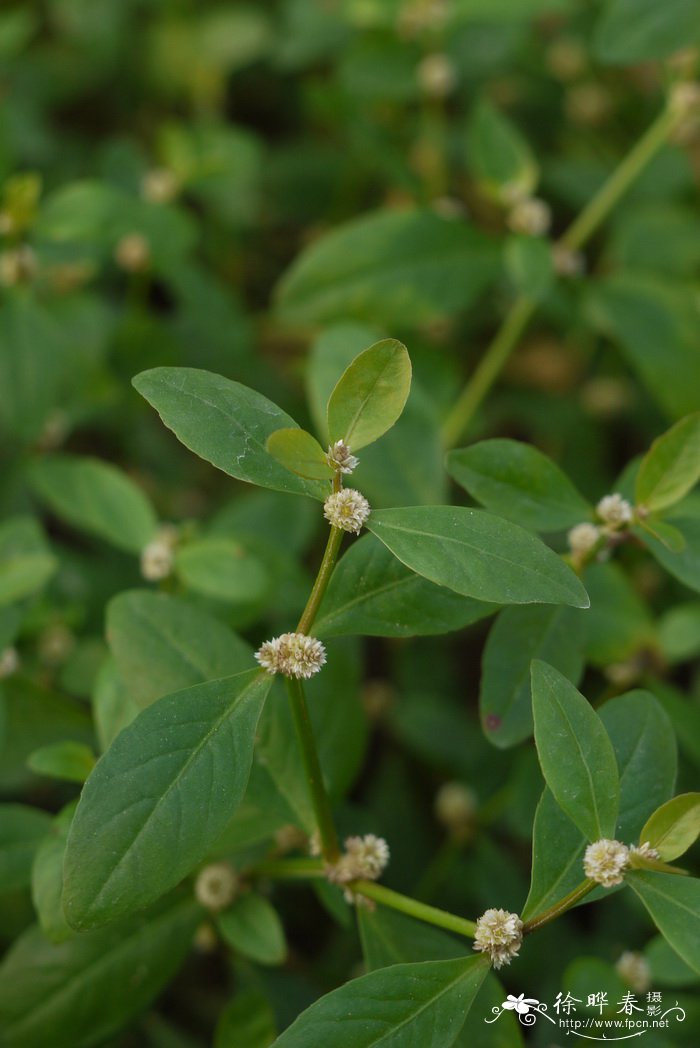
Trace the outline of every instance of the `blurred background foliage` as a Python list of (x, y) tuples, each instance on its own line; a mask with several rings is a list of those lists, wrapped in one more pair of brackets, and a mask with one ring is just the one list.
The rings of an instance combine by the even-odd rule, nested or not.
[[(137, 555), (152, 536), (156, 517), (180, 527), (176, 576), (163, 586), (255, 642), (293, 622), (308, 592), (322, 531), (312, 507), (287, 495), (250, 492), (182, 449), (130, 387), (134, 373), (160, 364), (204, 367), (255, 387), (323, 435), (322, 406), (330, 386), (352, 356), (384, 333), (407, 342), (416, 379), (406, 415), (387, 438), (364, 455), (357, 482), (375, 506), (441, 502), (450, 497), (439, 427), (516, 291), (537, 296), (540, 311), (467, 437), (506, 436), (533, 442), (553, 457), (591, 501), (614, 489), (621, 470), (675, 419), (700, 407), (700, 212), (700, 141), (690, 120), (650, 164), (586, 252), (557, 280), (545, 242), (512, 216), (512, 184), (546, 202), (555, 236), (562, 232), (659, 112), (668, 83), (693, 75), (700, 20), (695, 1), (595, 0), (273, 0), (247, 4), (185, 0), (7, 0), (0, 8), (0, 505), (0, 648), (18, 652), (19, 668), (3, 681), (2, 799), (56, 811), (78, 791), (27, 768), (27, 755), (42, 745), (71, 738), (99, 750), (115, 732), (109, 699), (141, 664), (104, 640), (105, 606), (116, 593), (143, 585)], [(494, 904), (517, 910), (528, 890), (530, 828), (542, 784), (531, 743), (501, 751), (485, 740), (478, 720), (479, 663), (488, 627), (481, 623), (444, 639), (332, 640), (333, 710), (310, 688), (322, 746), (347, 830), (383, 832), (393, 847), (387, 883), (471, 916)], [(259, 969), (205, 941), (160, 1003), (110, 1046), (185, 1046), (216, 1045), (267, 1045), (264, 1015), (281, 1028), (313, 998), (359, 969), (358, 934), (332, 900), (292, 886), (276, 893), (291, 945), (285, 966)], [(594, 701), (641, 684), (652, 686), (677, 728), (681, 749), (679, 791), (692, 788), (698, 765), (700, 598), (630, 547), (617, 565), (586, 580), (594, 601), (583, 690)], [(643, 914), (627, 893), (576, 913), (527, 942), (527, 959), (503, 979), (509, 990), (551, 997), (596, 957), (595, 979), (617, 979), (611, 965), (626, 948), (649, 950), (655, 984), (672, 986), (693, 1016), (673, 1043), (696, 1043), (700, 1008), (689, 996), (687, 971), (672, 971)], [(89, 519), (91, 481), (41, 469), (57, 450), (119, 466), (155, 507), (133, 507), (141, 527)], [(473, 791), (477, 812), (466, 834), (440, 822), (432, 807), (439, 787), (455, 779)], [(270, 780), (266, 804), (249, 813), (257, 843), (303, 818)], [(0, 936), (6, 945), (32, 918), (29, 889), (23, 884), (0, 898)], [(476, 1045), (518, 1045), (517, 1029), (481, 1031)], [(271, 722), (267, 750), (286, 756), (290, 736)], [(230, 577), (217, 570), (223, 550), (239, 559)], [(246, 1021), (263, 1029), (245, 1041)]]

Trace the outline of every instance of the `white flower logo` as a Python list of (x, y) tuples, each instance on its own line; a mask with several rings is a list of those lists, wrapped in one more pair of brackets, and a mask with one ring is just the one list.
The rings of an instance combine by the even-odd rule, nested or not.
[(504, 1010), (512, 1010), (516, 1012), (520, 1015), (524, 1015), (528, 1013), (532, 1007), (536, 1007), (540, 1002), (536, 999), (526, 998), (524, 994), (520, 994), (517, 998), (510, 994), (508, 994), (506, 999), (501, 1006)]

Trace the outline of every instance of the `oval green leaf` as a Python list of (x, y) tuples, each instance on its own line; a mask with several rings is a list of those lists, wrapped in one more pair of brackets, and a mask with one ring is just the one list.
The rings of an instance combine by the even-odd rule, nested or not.
[(327, 408), (328, 430), (331, 443), (341, 439), (354, 451), (374, 442), (393, 425), (401, 415), (410, 391), (412, 371), (409, 355), (404, 345), (393, 339), (386, 339), (376, 343), (361, 353), (350, 363), (331, 393)]
[(682, 419), (654, 442), (642, 461), (636, 478), (635, 493), (636, 502), (650, 511), (658, 511), (678, 502), (700, 480), (700, 413), (695, 413)]
[(79, 783), (83, 783), (90, 773), (95, 763), (95, 759), (92, 749), (83, 743), (67, 741), (49, 745), (35, 750), (30, 754), (27, 760), (28, 767), (37, 774), (53, 778)]
[(267, 437), (280, 428), (296, 427), (294, 420), (267, 398), (243, 385), (218, 375), (200, 369), (160, 367), (139, 374), (133, 380), (134, 387), (156, 409), (164, 423), (188, 449), (234, 478), (264, 487), (324, 499), (327, 492), (327, 485), (295, 476), (270, 455), (266, 447)]
[(562, 471), (545, 455), (533, 446), (510, 439), (491, 439), (448, 453), (447, 470), (457, 482), (487, 509), (534, 531), (555, 531), (571, 527), (591, 517), (591, 508)]
[(695, 792), (680, 795), (669, 800), (655, 811), (648, 819), (640, 833), (640, 844), (647, 842), (659, 852), (660, 857), (663, 861), (670, 862), (685, 853), (700, 835), (700, 793)]
[(316, 439), (305, 430), (292, 428), (276, 430), (267, 440), (266, 445), (268, 452), (289, 471), (299, 476), (319, 480), (331, 480), (334, 474), (333, 469), (329, 466), (326, 453)]
[(319, 1000), (304, 1012), (274, 1043), (273, 1048), (326, 1048), (330, 1043), (335, 1048), (444, 1048), (453, 1042), (489, 969), (488, 960), (482, 956), (396, 965), (376, 971), (347, 983)]
[(111, 744), (85, 785), (68, 838), (64, 868), (64, 910), (72, 928), (92, 928), (145, 907), (173, 887), (203, 859), (242, 799), (250, 772), (256, 728), (272, 678), (255, 670), (236, 676), (209, 682), (166, 697), (142, 712)]
[(631, 869), (624, 878), (641, 900), (658, 929), (672, 948), (696, 973), (700, 974), (700, 880), (676, 875)]
[(13, 891), (29, 883), (31, 867), (34, 855), (41, 841), (49, 831), (51, 824), (51, 817), (41, 810), (22, 804), (0, 804), (0, 892)]
[(34, 463), (30, 471), (30, 479), (33, 489), (57, 516), (79, 529), (87, 531), (128, 552), (139, 553), (152, 538), (157, 528), (157, 518), (151, 505), (144, 494), (129, 477), (116, 467), (102, 460), (62, 454), (49, 456)]
[(217, 925), (222, 936), (233, 949), (252, 960), (263, 965), (278, 965), (284, 962), (287, 952), (284, 930), (277, 912), (268, 900), (253, 892), (248, 892), (235, 900), (232, 906), (220, 914), (217, 920)]
[(543, 662), (535, 661), (532, 665), (532, 689), (535, 742), (544, 777), (558, 804), (589, 841), (614, 836), (619, 806), (620, 788), (618, 769), (614, 749), (600, 718), (580, 692), (557, 670)]
[(548, 603), (588, 607), (588, 597), (578, 578), (562, 560), (530, 532), (487, 512), (459, 507), (441, 506), (425, 507), (421, 506), (378, 511), (371, 514), (367, 526), (407, 567), (433, 582), (479, 600), (501, 604)]
[(254, 603), (264, 597), (270, 586), (270, 578), (264, 563), (241, 544), (233, 539), (222, 536), (213, 535), (185, 544), (177, 551), (175, 565), (178, 578), (192, 590), (217, 600), (235, 603)]
[(513, 123), (487, 100), (482, 100), (475, 107), (470, 118), (467, 141), (470, 167), (481, 188), (489, 195), (502, 202), (512, 201), (515, 197), (531, 195), (537, 184), (539, 175), (537, 163), (528, 144)]

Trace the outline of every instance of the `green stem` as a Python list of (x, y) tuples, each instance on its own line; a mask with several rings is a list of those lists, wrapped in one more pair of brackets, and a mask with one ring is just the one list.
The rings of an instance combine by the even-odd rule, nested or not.
[(338, 555), (343, 536), (342, 528), (331, 527), (324, 555), (308, 601), (297, 626), (298, 633), (308, 634), (313, 624), (321, 602), (329, 583)]
[[(667, 106), (637, 142), (597, 193), (558, 241), (558, 246), (574, 251), (580, 249), (590, 238), (630, 186), (667, 140), (680, 118), (676, 111)], [(514, 349), (524, 329), (535, 311), (535, 303), (521, 294), (515, 300), (480, 362), (445, 421), (443, 428), (443, 443), (448, 448), (453, 447), (459, 442)]]
[(301, 680), (294, 678), (285, 678), (302, 759), (320, 836), (323, 857), (330, 863), (336, 862), (340, 855), (338, 839), (333, 820), (330, 802), (323, 780), (315, 739)]
[(473, 939), (476, 931), (476, 923), (446, 911), (430, 906), (371, 881), (360, 880), (351, 883), (350, 888), (355, 892), (380, 904), (396, 910), (406, 915)]
[(253, 872), (258, 876), (279, 879), (316, 878), (324, 875), (323, 861), (316, 858), (288, 858), (264, 861), (256, 865)]
[(540, 914), (525, 923), (523, 929), (523, 934), (527, 935), (545, 925), (563, 914), (581, 900), (596, 887), (596, 882), (588, 878), (561, 900)]

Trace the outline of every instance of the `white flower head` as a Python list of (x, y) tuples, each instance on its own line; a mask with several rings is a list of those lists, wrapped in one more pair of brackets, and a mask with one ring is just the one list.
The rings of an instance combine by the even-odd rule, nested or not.
[(646, 841), (639, 845), (630, 844), (629, 849), (630, 860), (635, 857), (645, 859), (660, 860), (660, 854), (656, 848), (652, 847), (648, 841)]
[(163, 204), (171, 202), (177, 195), (179, 187), (177, 177), (169, 168), (153, 168), (145, 173), (141, 181), (141, 194), (144, 199), (153, 204)]
[(523, 939), (523, 923), (518, 915), (501, 909), (489, 908), (477, 921), (474, 949), (489, 953), (493, 967), (497, 969), (510, 962), (518, 953)]
[(454, 89), (457, 83), (457, 70), (448, 55), (440, 52), (436, 52), (425, 56), (419, 64), (417, 72), (419, 85), (426, 95), (436, 98), (443, 98), (449, 95)]
[(233, 902), (238, 892), (240, 884), (238, 876), (232, 866), (224, 861), (205, 866), (199, 873), (196, 879), (194, 890), (197, 901), (206, 908), (213, 911), (218, 911), (226, 908)]
[(459, 834), (463, 833), (471, 828), (474, 822), (477, 806), (477, 801), (474, 792), (462, 783), (457, 781), (450, 781), (442, 785), (435, 797), (434, 806), (435, 815), (440, 823), (451, 832)]
[(669, 106), (674, 113), (680, 117), (700, 115), (700, 83), (692, 81), (679, 81), (672, 85), (669, 98)]
[(342, 440), (338, 440), (333, 445), (329, 445), (327, 455), (327, 460), (330, 467), (341, 474), (351, 474), (359, 464), (359, 459), (351, 454), (351, 448)]
[(570, 530), (567, 536), (571, 552), (575, 556), (584, 556), (593, 550), (598, 543), (601, 537), (601, 531), (595, 524), (584, 522), (577, 525)]
[(150, 264), (151, 258), (151, 248), (148, 240), (140, 232), (132, 232), (123, 236), (118, 242), (115, 248), (114, 255), (115, 260), (120, 268), (127, 272), (144, 272)]
[(612, 887), (622, 883), (625, 871), (629, 864), (629, 849), (623, 844), (615, 840), (601, 839), (587, 846), (584, 856), (583, 865), (586, 876), (605, 887)]
[(291, 677), (308, 679), (318, 672), (326, 661), (325, 647), (319, 640), (301, 633), (286, 633), (269, 641), (264, 642), (255, 654), (256, 659), (262, 668), (271, 674), (279, 673)]
[(628, 523), (632, 520), (633, 512), (631, 504), (620, 494), (616, 492), (602, 498), (597, 505), (596, 510), (601, 520), (605, 523), (613, 527), (619, 527)]
[(370, 505), (366, 498), (358, 491), (351, 488), (347, 488), (329, 495), (324, 504), (324, 515), (328, 522), (333, 526), (352, 533), (358, 534), (370, 515)]
[(346, 838), (344, 852), (336, 862), (327, 864), (325, 868), (325, 876), (329, 882), (344, 887), (344, 898), (349, 904), (362, 905), (374, 910), (374, 903), (351, 889), (351, 883), (357, 880), (375, 880), (379, 878), (389, 862), (390, 850), (386, 840), (373, 834)]
[(13, 647), (6, 647), (0, 654), (0, 679), (6, 678), (11, 676), (19, 669), (20, 661), (17, 650)]
[(167, 577), (171, 574), (174, 562), (174, 551), (178, 537), (177, 528), (172, 525), (166, 524), (160, 527), (152, 540), (143, 550), (141, 556), (141, 574), (147, 581), (159, 581)]
[(633, 951), (624, 951), (615, 964), (615, 971), (631, 989), (638, 993), (645, 993), (651, 986), (651, 971), (648, 961), (641, 953)]
[(514, 232), (532, 236), (544, 236), (548, 231), (551, 224), (551, 209), (545, 201), (534, 197), (526, 197), (516, 202), (509, 213), (507, 219), (509, 228)]

